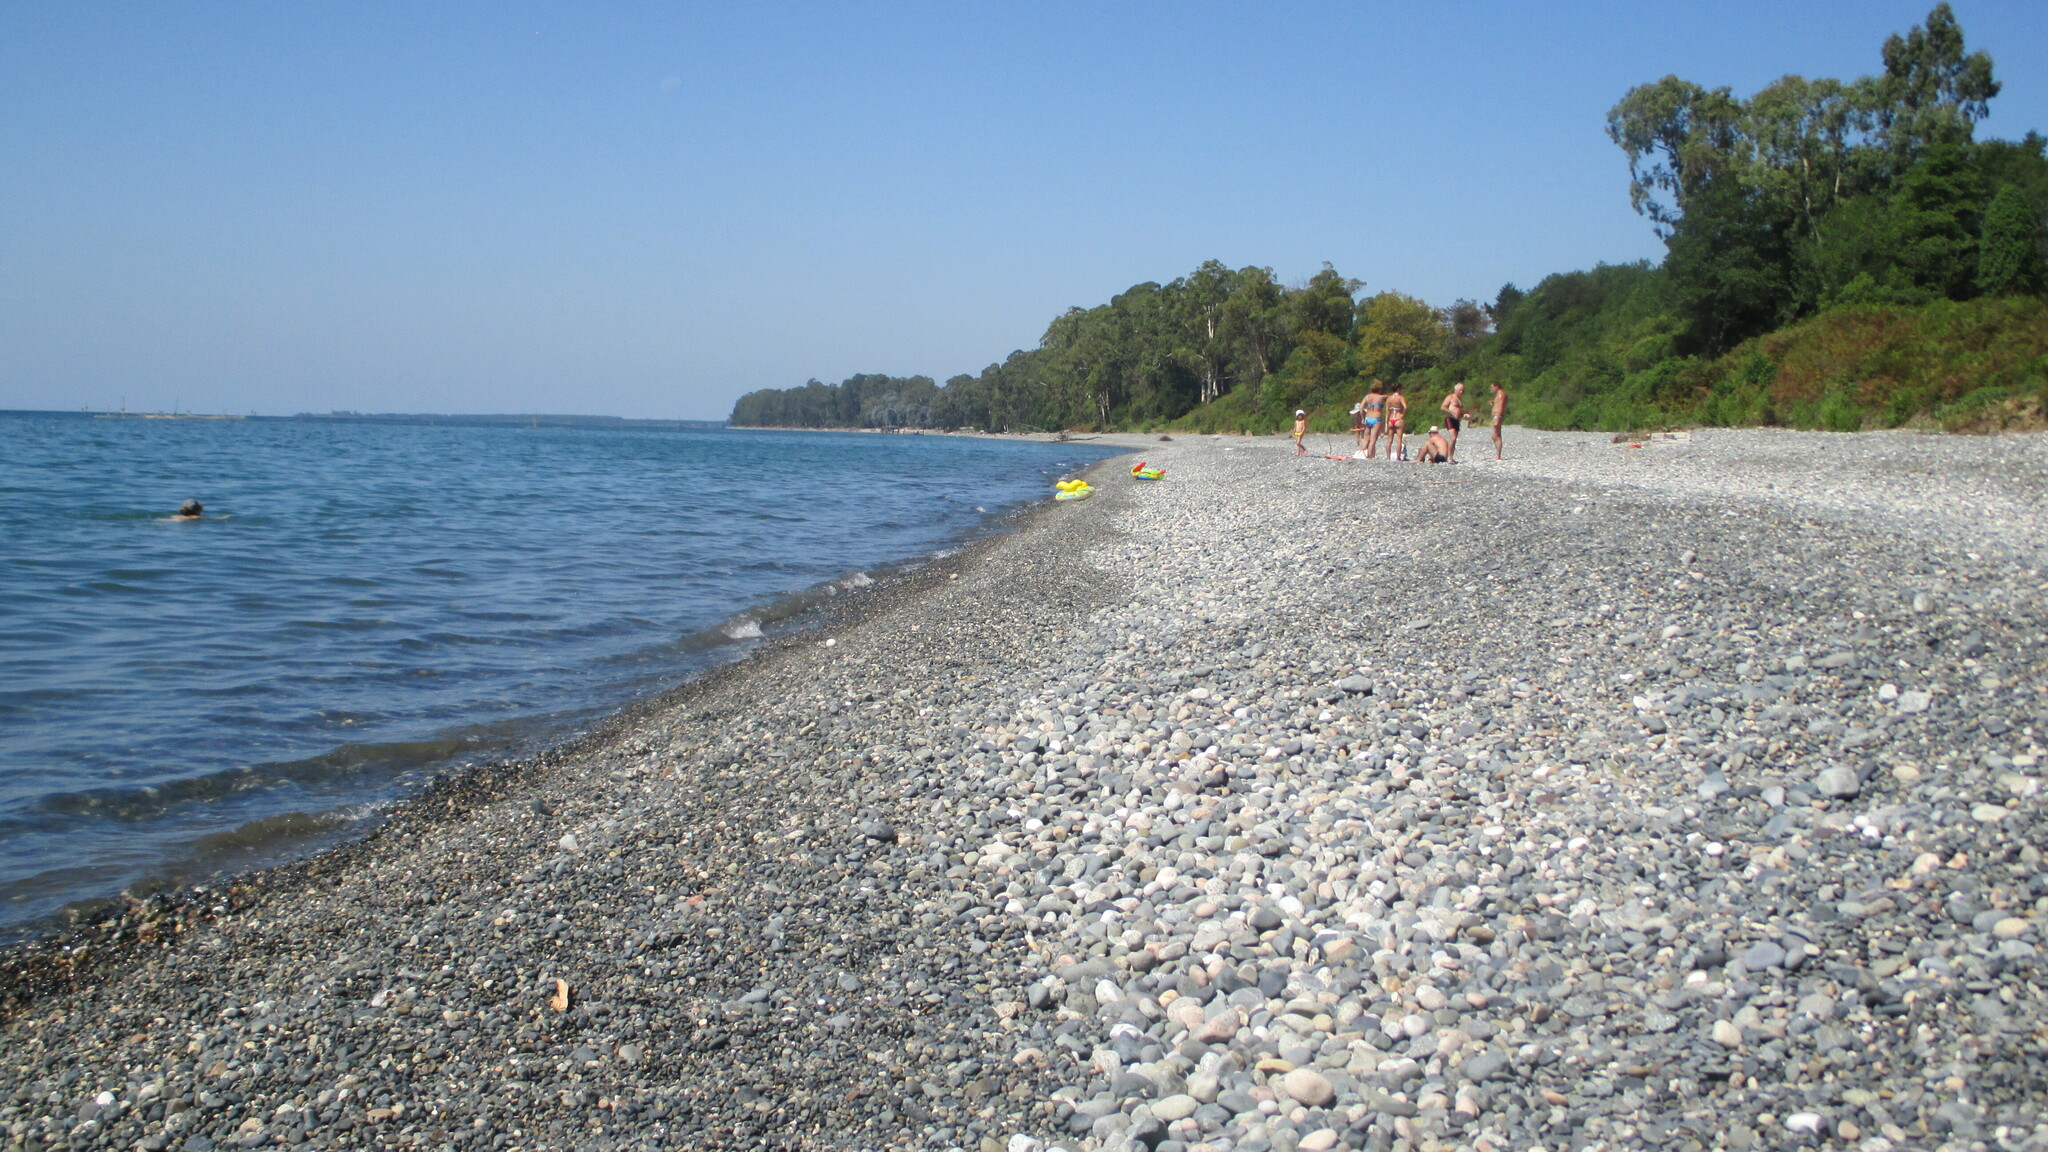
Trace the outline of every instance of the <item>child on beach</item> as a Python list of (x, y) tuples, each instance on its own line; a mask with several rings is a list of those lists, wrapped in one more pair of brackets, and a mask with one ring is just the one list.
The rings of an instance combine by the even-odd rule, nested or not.
[(1305, 411), (1298, 409), (1295, 414), (1293, 433), (1296, 451), (1294, 455), (1303, 455), (1307, 453), (1303, 442), (1307, 428), (1307, 415)]

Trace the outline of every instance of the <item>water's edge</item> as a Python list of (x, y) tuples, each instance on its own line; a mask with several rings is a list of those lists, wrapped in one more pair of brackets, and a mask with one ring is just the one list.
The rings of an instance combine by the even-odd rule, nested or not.
[[(824, 598), (780, 619), (787, 623), (658, 693), (629, 701), (592, 722), (511, 756), (454, 765), (436, 772), (414, 790), (337, 833), (302, 838), (262, 859), (246, 860), (203, 877), (71, 902), (57, 915), (19, 924), (0, 944), (0, 1012), (4, 1014), (105, 971), (145, 948), (167, 946), (192, 927), (249, 909), (262, 900), (285, 897), (320, 878), (344, 870), (393, 831), (424, 830), (501, 799), (563, 764), (606, 752), (650, 717), (676, 710), (799, 647), (828, 640), (858, 624), (896, 610), (977, 565), (989, 554), (1060, 507), (1043, 499), (988, 515), (985, 527), (936, 550), (872, 569), (880, 575), (855, 595)], [(1108, 456), (1074, 472), (1096, 480), (1122, 457)]]

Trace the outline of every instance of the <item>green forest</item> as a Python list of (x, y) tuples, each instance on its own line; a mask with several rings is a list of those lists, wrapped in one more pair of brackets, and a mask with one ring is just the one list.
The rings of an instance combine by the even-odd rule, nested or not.
[(1096, 308), (1073, 308), (1051, 322), (1038, 346), (949, 381), (871, 375), (741, 396), (729, 420), (736, 427), (1275, 431), (1306, 407), (1317, 430), (1341, 431), (1370, 379), (1401, 383), (1415, 404), (1430, 405), (1456, 382), (1501, 382), (1511, 395), (1510, 420), (1535, 427), (1620, 430), (1699, 425), (1774, 425), (1844, 431), (1908, 425), (1972, 432), (2048, 425), (2048, 139), (1977, 140), (1975, 130), (2000, 89), (1988, 53), (1969, 50), (1949, 4), (1940, 3), (1919, 26), (1885, 39), (1879, 72), (1847, 81), (1786, 76), (1747, 98), (1671, 76), (1630, 89), (1609, 113), (1606, 132), (1626, 157), (1626, 195), (1666, 244), (1664, 260), (1553, 274), (1527, 290), (1508, 283), (1488, 299), (1435, 305), (1395, 291), (1372, 291), (1328, 265), (1301, 285), (1281, 285), (1269, 269), (1208, 263), (1169, 283), (1142, 282)]

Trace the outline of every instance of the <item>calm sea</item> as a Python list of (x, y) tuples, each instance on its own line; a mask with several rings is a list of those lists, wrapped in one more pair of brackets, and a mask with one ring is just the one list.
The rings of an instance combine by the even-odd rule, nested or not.
[[(71, 902), (277, 859), (348, 835), (437, 771), (550, 743), (802, 620), (799, 609), (823, 596), (856, 595), (873, 575), (956, 545), (1020, 502), (1047, 497), (1053, 479), (1108, 453), (1090, 448), (938, 437), (606, 428), (378, 424), (331, 421), (95, 419), (82, 414), (0, 413), (0, 934), (21, 932)], [(164, 519), (187, 496), (206, 504), (198, 523)]]

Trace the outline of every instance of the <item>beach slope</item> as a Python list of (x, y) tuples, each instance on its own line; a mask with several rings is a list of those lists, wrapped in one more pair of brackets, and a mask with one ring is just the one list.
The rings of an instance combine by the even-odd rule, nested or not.
[(11, 1147), (1207, 1149), (1945, 1147), (2048, 1141), (2042, 773), (2048, 441), (1741, 432), (1625, 447), (1596, 436), (1512, 433), (1505, 463), (1471, 435), (1456, 466), (1300, 458), (1280, 439), (1130, 440), (1167, 478), (1142, 484), (1104, 463), (1097, 493), (867, 595), (820, 631), (785, 640), (538, 762), (483, 771), (430, 792), (365, 842), (216, 891), (158, 901), (74, 938), (88, 950), (13, 955), (0, 1030), (0, 1137)]

